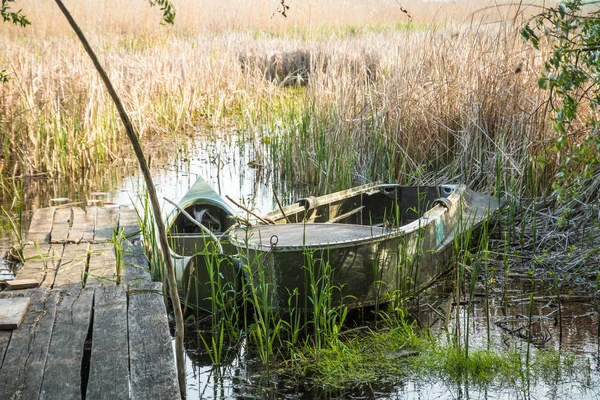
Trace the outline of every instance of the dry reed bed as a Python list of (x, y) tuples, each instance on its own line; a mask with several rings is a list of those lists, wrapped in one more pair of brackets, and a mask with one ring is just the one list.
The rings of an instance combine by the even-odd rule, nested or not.
[[(509, 270), (524, 271), (534, 262), (542, 266), (539, 274), (584, 271), (597, 262), (597, 254), (587, 249), (600, 235), (592, 224), (599, 212), (590, 205), (566, 205), (572, 208), (570, 226), (559, 222), (562, 212), (552, 202), (533, 207), (529, 199), (548, 196), (555, 175), (551, 132), (544, 102), (547, 95), (536, 87), (542, 58), (519, 40), (515, 7), (492, 8), (492, 13), (475, 12), (491, 3), (477, 0), (448, 5), (415, 1), (405, 4), (412, 17), (412, 25), (395, 1), (384, 0), (375, 8), (367, 3), (344, 0), (293, 2), (287, 19), (274, 14), (278, 1), (213, 2), (205, 0), (179, 0), (176, 27), (158, 28), (159, 13), (140, 0), (118, 8), (107, 1), (69, 5), (91, 39), (132, 116), (149, 153), (188, 135), (229, 132), (233, 126), (247, 140), (253, 140), (265, 166), (278, 170), (281, 181), (314, 185), (322, 192), (378, 179), (408, 183), (467, 182), (471, 187), (523, 201), (508, 218), (510, 238), (494, 244), (494, 250), (509, 256)], [(114, 109), (90, 63), (50, 0), (20, 1), (34, 25), (26, 31), (0, 26), (0, 69), (6, 68), (13, 79), (0, 87), (0, 165), (3, 174), (72, 174), (74, 169), (94, 169), (129, 155)], [(544, 249), (550, 249), (543, 258), (538, 255)], [(487, 24), (499, 20), (512, 22)]]
[[(416, 31), (349, 32), (332, 37), (322, 36), (307, 39), (242, 32), (206, 33), (189, 37), (176, 34), (139, 36), (123, 35), (92, 36), (92, 40), (144, 139), (157, 134), (172, 139), (181, 135), (223, 130), (232, 124), (243, 130), (243, 135), (276, 138), (271, 157), (289, 179), (293, 177), (310, 184), (322, 181), (329, 186), (345, 186), (359, 181), (379, 178), (409, 180), (406, 174), (424, 176), (433, 171), (451, 180), (474, 182), (477, 187), (493, 187), (497, 177), (522, 181), (528, 156), (541, 150), (550, 138), (539, 109), (543, 96), (535, 86), (540, 64), (518, 37), (515, 27), (497, 24)], [(125, 155), (117, 116), (89, 61), (75, 40), (62, 36), (41, 39), (4, 37), (0, 45), (12, 81), (0, 87), (0, 110), (5, 172), (33, 173), (45, 171), (62, 174), (79, 167), (89, 167)], [(352, 171), (341, 183), (334, 178), (343, 169)], [(334, 156), (354, 152), (352, 159)], [(269, 157), (269, 146), (261, 150)], [(301, 88), (286, 85), (300, 82)], [(274, 153), (287, 154), (285, 160)]]
[[(176, 6), (177, 15), (175, 25), (167, 29), (157, 26), (162, 12), (156, 8), (150, 8), (147, 1), (141, 0), (115, 2), (108, 0), (81, 1), (65, 0), (67, 6), (86, 32), (102, 35), (127, 34), (138, 36), (161, 34), (166, 30), (177, 34), (194, 35), (201, 33), (240, 31), (267, 32), (274, 35), (303, 34), (312, 34), (319, 31), (331, 33), (340, 28), (351, 27), (355, 28), (391, 26), (411, 22), (415, 25), (445, 25), (451, 23), (489, 22), (512, 19), (516, 16), (526, 16), (536, 12), (535, 1), (526, 2), (507, 2), (500, 4), (492, 0), (460, 0), (449, 2), (421, 0), (400, 1), (392, 0), (363, 1), (347, 0), (285, 0), (290, 7), (284, 18), (281, 14), (280, 0), (224, 0), (217, 2), (210, 0), (178, 0), (171, 2)], [(53, 0), (19, 0), (13, 9), (22, 9), (32, 23), (27, 33), (37, 38), (69, 34), (71, 30)], [(11, 36), (21, 36), (23, 32), (0, 26), (0, 30)], [(545, 4), (544, 0), (539, 0), (536, 4)]]

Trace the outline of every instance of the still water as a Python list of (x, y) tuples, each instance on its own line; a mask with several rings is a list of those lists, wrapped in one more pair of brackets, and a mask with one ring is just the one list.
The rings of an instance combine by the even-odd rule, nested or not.
[[(228, 398), (269, 399), (319, 399), (323, 398), (378, 399), (600, 399), (600, 344), (598, 334), (598, 313), (592, 306), (592, 298), (561, 304), (561, 321), (557, 323), (558, 306), (540, 292), (534, 303), (536, 319), (530, 330), (536, 334), (536, 346), (529, 345), (533, 357), (540, 348), (563, 349), (574, 356), (576, 368), (571, 373), (516, 385), (498, 383), (490, 387), (475, 387), (467, 382), (457, 383), (442, 376), (416, 377), (389, 377), (365, 386), (341, 391), (325, 391), (287, 382), (275, 372), (266, 374), (260, 359), (252, 354), (243, 342), (227, 353), (221, 366), (213, 366), (202, 343), (194, 332), (188, 332), (186, 343), (188, 399), (224, 399)], [(262, 214), (276, 207), (273, 196), (275, 173), (256, 164), (263, 155), (256, 153), (252, 145), (218, 138), (200, 145), (187, 145), (180, 148), (158, 150), (153, 154), (152, 173), (160, 199), (179, 200), (200, 175), (223, 197), (227, 195)], [(140, 196), (144, 187), (143, 180), (133, 162), (121, 162), (94, 175), (78, 177), (75, 183), (44, 177), (27, 178), (14, 184), (21, 186), (22, 198), (16, 198), (5, 190), (1, 202), (17, 227), (20, 214), (22, 230), (26, 230), (33, 210), (50, 205), (51, 199), (65, 197), (72, 203), (87, 204), (92, 192), (101, 192), (105, 202), (140, 207)], [(529, 344), (523, 339), (530, 303), (520, 298), (528, 298), (528, 288), (514, 282), (507, 286), (492, 287), (488, 316), (484, 311), (482, 296), (478, 296), (469, 319), (469, 341), (474, 348), (510, 349), (525, 353)], [(442, 287), (434, 294), (421, 300), (415, 314), (421, 325), (429, 328), (443, 341), (448, 328), (443, 319), (444, 310), (449, 310), (466, 324), (465, 305), (448, 305), (450, 289)], [(0, 250), (6, 252), (17, 238), (4, 212), (0, 237)], [(295, 186), (279, 197), (285, 205), (305, 195), (301, 187)], [(10, 274), (9, 265), (1, 264), (0, 275)], [(20, 200), (25, 205), (21, 214), (15, 206)], [(169, 203), (163, 202), (165, 216), (170, 210)]]

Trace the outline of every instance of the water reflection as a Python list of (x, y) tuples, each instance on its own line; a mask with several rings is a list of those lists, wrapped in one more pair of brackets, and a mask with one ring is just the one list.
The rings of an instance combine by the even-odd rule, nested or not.
[[(272, 209), (274, 205), (272, 197), (272, 185), (270, 173), (248, 164), (255, 156), (252, 146), (229, 139), (219, 139), (206, 143), (196, 144), (191, 141), (180, 148), (165, 148), (156, 150), (152, 157), (151, 170), (160, 200), (165, 197), (176, 201), (184, 195), (200, 175), (223, 195), (227, 194), (235, 199), (242, 200), (250, 207), (262, 212)], [(144, 186), (143, 178), (134, 163), (128, 160), (123, 161), (98, 171), (85, 171), (62, 179), (45, 176), (27, 177), (13, 180), (4, 178), (4, 190), (0, 191), (0, 204), (7, 212), (0, 215), (1, 226), (0, 235), (0, 249), (6, 251), (14, 240), (14, 236), (8, 226), (7, 214), (15, 221), (19, 218), (17, 214), (18, 202), (23, 208), (21, 225), (25, 231), (29, 226), (30, 217), (36, 209), (50, 206), (53, 198), (68, 198), (71, 204), (85, 207), (93, 192), (107, 192), (106, 202), (122, 205), (139, 205)], [(163, 209), (168, 212), (171, 208), (167, 202), (163, 202)]]
[[(306, 387), (301, 384), (291, 382), (276, 373), (267, 374), (258, 357), (247, 350), (245, 344), (227, 355), (221, 367), (213, 367), (201, 341), (190, 331), (186, 342), (188, 373), (188, 399), (226, 399), (230, 398), (267, 399), (408, 399), (412, 400), (449, 399), (600, 399), (600, 366), (598, 358), (600, 342), (597, 335), (598, 317), (591, 304), (580, 302), (562, 304), (563, 321), (559, 324), (550, 316), (542, 329), (550, 338), (542, 344), (528, 342), (528, 338), (515, 334), (523, 323), (524, 307), (529, 311), (529, 305), (514, 299), (509, 302), (495, 297), (489, 304), (489, 320), (482, 300), (476, 301), (469, 312), (469, 342), (472, 349), (492, 348), (498, 351), (511, 351), (524, 355), (530, 346), (532, 361), (537, 357), (544, 355), (544, 349), (561, 349), (568, 351), (564, 357), (576, 356), (572, 366), (565, 371), (554, 370), (550, 365), (550, 371), (530, 377), (525, 376), (518, 382), (497, 382), (487, 385), (478, 385), (468, 382), (456, 382), (441, 374), (437, 376), (391, 376), (360, 387), (341, 390), (324, 390)], [(463, 327), (463, 343), (467, 318), (467, 305), (463, 303), (457, 309), (450, 293), (439, 293), (421, 299), (417, 316), (423, 327), (430, 328), (440, 342), (444, 342), (448, 331), (452, 331), (454, 322), (450, 320), (447, 328), (439, 309), (452, 316), (458, 314)], [(536, 316), (553, 315), (549, 302), (536, 301), (532, 312)], [(506, 324), (515, 324), (514, 329), (506, 330)]]
[[(248, 163), (256, 157), (253, 146), (242, 143), (238, 144), (235, 139), (217, 139), (199, 146), (189, 147), (179, 151), (175, 159), (163, 158), (159, 161), (152, 163), (152, 174), (159, 199), (167, 198), (176, 201), (182, 197), (196, 180), (201, 175), (223, 198), (226, 194), (235, 199), (243, 200), (250, 208), (254, 208), (260, 212), (265, 212), (273, 208), (271, 174)], [(143, 185), (143, 179), (138, 173), (127, 177), (120, 186), (119, 190), (114, 193), (114, 202), (121, 204), (135, 203)], [(167, 214), (172, 207), (164, 201), (163, 208)], [(236, 210), (236, 206), (231, 204), (232, 208)]]

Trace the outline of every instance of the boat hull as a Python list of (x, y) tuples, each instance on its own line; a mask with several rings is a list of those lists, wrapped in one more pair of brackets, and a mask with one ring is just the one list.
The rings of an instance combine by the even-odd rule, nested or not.
[[(334, 305), (344, 304), (350, 307), (360, 307), (408, 298), (423, 290), (449, 269), (455, 241), (464, 236), (468, 231), (479, 227), (500, 204), (496, 199), (470, 191), (465, 186), (458, 186), (443, 200), (431, 201), (431, 206), (420, 218), (399, 227), (372, 226), (332, 223), (296, 223), (258, 226), (234, 231), (230, 240), (238, 249), (243, 261), (245, 275), (258, 290), (268, 290), (269, 306), (284, 309), (291, 303), (309, 309), (318, 301), (328, 300)], [(433, 194), (443, 192), (424, 188)]]

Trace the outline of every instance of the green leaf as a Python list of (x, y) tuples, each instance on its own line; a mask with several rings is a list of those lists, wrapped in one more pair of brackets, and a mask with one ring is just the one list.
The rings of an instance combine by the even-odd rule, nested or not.
[(540, 77), (537, 82), (538, 83), (538, 87), (544, 90), (548, 89), (547, 88), (548, 79), (545, 77)]
[(535, 49), (539, 49), (539, 39), (535, 32), (533, 30), (529, 25), (530, 24), (526, 24), (521, 30), (520, 34), (522, 39), (526, 41), (530, 41)]
[(161, 24), (168, 24), (173, 25), (175, 20), (176, 12), (174, 7), (169, 0), (147, 0), (151, 6), (158, 6), (163, 13), (162, 21)]
[(9, 3), (14, 3), (15, 0), (2, 0), (0, 7), (0, 15), (4, 22), (10, 22), (16, 25), (20, 25), (21, 27), (25, 27), (31, 23), (23, 14), (21, 14), (22, 10), (15, 12), (11, 11)]

